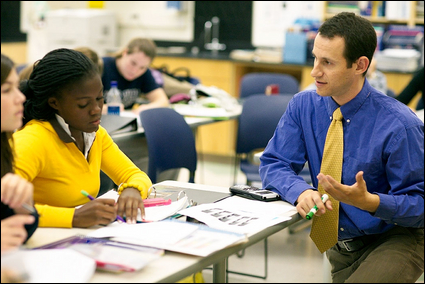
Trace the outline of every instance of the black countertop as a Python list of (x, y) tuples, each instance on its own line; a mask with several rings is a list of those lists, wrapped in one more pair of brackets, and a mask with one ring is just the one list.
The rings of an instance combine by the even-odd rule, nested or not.
[(229, 55), (230, 55), (230, 52), (221, 51), (219, 52), (214, 53), (210, 51), (201, 51), (197, 53), (188, 52), (180, 53), (158, 53), (157, 56), (170, 57), (184, 58), (205, 59), (227, 60), (232, 60)]

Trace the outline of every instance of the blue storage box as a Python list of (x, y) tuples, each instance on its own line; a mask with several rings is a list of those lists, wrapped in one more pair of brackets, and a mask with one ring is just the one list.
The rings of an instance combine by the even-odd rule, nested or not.
[(290, 63), (305, 64), (307, 60), (307, 34), (304, 32), (287, 32), (285, 37), (285, 41), (283, 61), (285, 63)]

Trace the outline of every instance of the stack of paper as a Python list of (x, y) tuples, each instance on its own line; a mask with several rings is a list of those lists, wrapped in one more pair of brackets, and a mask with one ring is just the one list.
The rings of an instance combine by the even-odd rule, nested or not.
[(417, 70), (419, 61), (421, 54), (417, 50), (411, 49), (386, 49), (376, 53), (377, 67), (380, 70), (396, 71), (411, 72)]

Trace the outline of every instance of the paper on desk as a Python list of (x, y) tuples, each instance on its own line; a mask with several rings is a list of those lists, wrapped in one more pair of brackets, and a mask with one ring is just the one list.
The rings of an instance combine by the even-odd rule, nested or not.
[(89, 233), (88, 236), (100, 238), (107, 237), (129, 238), (134, 239), (139, 241), (138, 244), (142, 244), (146, 246), (151, 246), (152, 243), (156, 247), (166, 245), (172, 245), (194, 232), (198, 228), (189, 223), (185, 223), (181, 224), (176, 222), (171, 222), (164, 224), (164, 222), (139, 223), (135, 224), (131, 224), (114, 222), (105, 227), (101, 228)]
[(143, 268), (151, 262), (163, 256), (164, 250), (157, 250), (153, 248), (145, 248), (145, 250), (132, 248), (128, 244), (127, 246), (119, 245), (115, 245), (111, 242), (110, 244), (101, 245), (85, 243), (87, 244), (75, 244), (70, 247), (75, 250), (94, 259), (96, 261), (98, 269), (112, 272), (131, 271), (137, 271)]
[(44, 249), (40, 250), (19, 250), (4, 254), (1, 257), (1, 267), (4, 268), (14, 269), (18, 268), (28, 274), (29, 278), (26, 282), (33, 283), (85, 283), (89, 281), (95, 272), (96, 266), (95, 260), (72, 249)]
[[(214, 252), (229, 246), (241, 243), (247, 241), (247, 237), (243, 234), (239, 234), (210, 228), (208, 226), (176, 220), (165, 220), (163, 221), (131, 225), (120, 223), (114, 223), (104, 228), (99, 229), (89, 234), (89, 236), (96, 237), (113, 237), (113, 240), (123, 242), (134, 244), (154, 247), (177, 252), (200, 256), (206, 256)], [(136, 229), (138, 225), (149, 225), (142, 228), (149, 230), (143, 230), (146, 235)]]
[(122, 116), (127, 117), (133, 117), (137, 118), (137, 122), (139, 127), (142, 127), (140, 116), (135, 114), (131, 111), (123, 111), (119, 114)]
[(229, 116), (228, 112), (223, 108), (219, 107), (215, 108), (210, 108), (206, 107), (189, 105), (179, 104), (175, 104), (174, 106), (173, 104), (173, 109), (179, 113), (184, 116), (189, 116), (210, 117), (220, 117), (220, 118)]
[(248, 199), (237, 196), (232, 196), (215, 203), (203, 204), (187, 208), (180, 211), (177, 213), (194, 218), (213, 228), (251, 235), (256, 233), (268, 227), (291, 219), (291, 216), (296, 212), (296, 208), (290, 204), (283, 201), (266, 202)]

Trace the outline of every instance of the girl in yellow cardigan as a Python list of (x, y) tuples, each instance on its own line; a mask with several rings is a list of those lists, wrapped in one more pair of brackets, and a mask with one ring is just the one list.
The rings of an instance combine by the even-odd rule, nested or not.
[[(77, 51), (63, 48), (51, 51), (38, 61), (29, 79), (21, 82), (21, 90), (26, 96), (24, 115), (24, 127), (14, 133), (16, 152), (16, 173), (33, 183), (35, 205), (40, 215), (39, 227), (88, 227), (96, 225), (106, 225), (115, 220), (118, 215), (126, 218), (128, 223), (135, 223), (139, 208), (144, 216), (144, 208), (142, 199), (147, 198), (148, 190), (152, 184), (147, 174), (141, 171), (118, 147), (100, 124), (102, 109), (104, 101), (102, 80), (96, 66), (88, 57)], [(100, 170), (104, 171), (116, 184), (121, 184), (117, 191), (120, 195), (117, 203), (112, 199), (96, 199), (91, 201), (80, 192), (84, 190), (92, 196), (97, 196), (100, 184)]]

